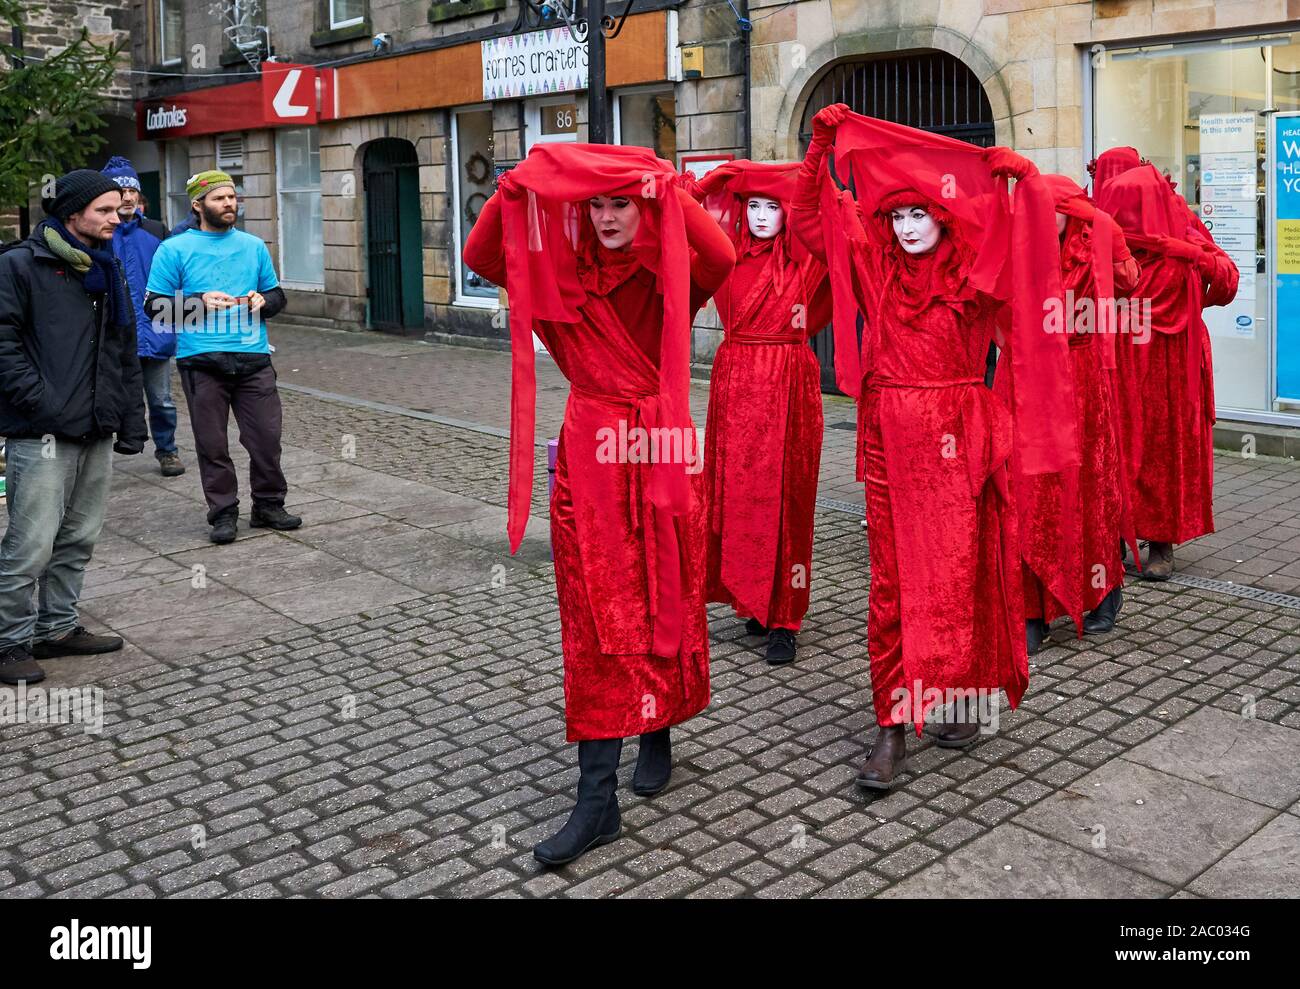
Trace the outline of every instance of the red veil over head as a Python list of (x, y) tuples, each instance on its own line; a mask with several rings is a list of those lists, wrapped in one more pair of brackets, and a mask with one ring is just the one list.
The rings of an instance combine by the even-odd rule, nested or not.
[(809, 256), (806, 247), (792, 232), (789, 223), (789, 213), (797, 182), (800, 163), (760, 163), (742, 159), (723, 163), (694, 183), (692, 191), (732, 240), (739, 258), (764, 246), (751, 235), (745, 214), (749, 198), (760, 197), (775, 200), (781, 204), (785, 212), (785, 224), (780, 234), (770, 241), (776, 262), (772, 267), (776, 293), (783, 291), (784, 261), (788, 258), (801, 266)]
[(1092, 270), (1096, 292), (1097, 318), (1096, 331), (1102, 338), (1102, 367), (1112, 370), (1116, 368), (1115, 348), (1114, 289), (1114, 228), (1112, 218), (1090, 201), (1084, 189), (1068, 177), (1057, 174), (1045, 174), (1043, 178), (1050, 191), (1057, 212), (1077, 221), (1088, 228)]
[[(869, 237), (887, 257), (884, 293), (904, 320), (912, 320), (936, 301), (958, 310), (976, 301), (977, 293), (968, 276), (975, 259), (975, 249), (966, 239), (963, 227), (949, 210), (910, 186), (892, 186), (879, 193), (866, 228)], [(943, 228), (943, 236), (931, 255), (919, 257), (905, 251), (894, 232), (891, 214), (893, 210), (920, 206)], [(870, 300), (878, 306), (880, 300)]]
[(1043, 245), (1056, 243), (1054, 209), (1048, 188), (1036, 171), (1016, 183), (1014, 212), (1005, 179), (996, 178), (984, 149), (953, 139), (849, 112), (835, 131), (835, 173), (851, 185), (857, 203), (870, 205), (846, 211), (824, 159), (820, 175), (822, 224), (832, 282), (838, 386), (848, 394), (859, 395), (861, 385), (860, 358), (856, 333), (856, 306), (852, 286), (849, 237), (861, 217), (870, 215), (887, 194), (908, 188), (952, 216), (947, 232), (975, 248), (974, 259), (964, 271), (970, 288), (1007, 301), (1011, 312), (1011, 366), (1017, 377), (1015, 398), (1023, 465), (1027, 473), (1048, 473), (1079, 465), (1079, 456), (1072, 395), (1055, 384), (1070, 381), (1066, 334), (1046, 331), (1046, 301), (1061, 294), (1057, 253), (1044, 251)]
[[(1151, 164), (1144, 164), (1125, 173), (1107, 184), (1098, 205), (1110, 213), (1123, 231), (1130, 250), (1147, 252), (1148, 259), (1141, 259), (1142, 273), (1138, 286), (1131, 295), (1135, 299), (1159, 299), (1152, 302), (1152, 330), (1168, 334), (1186, 332), (1188, 352), (1187, 370), (1189, 395), (1199, 391), (1204, 342), (1200, 324), (1203, 305), (1203, 285), (1197, 262), (1213, 245), (1194, 232), (1193, 215), (1171, 187), (1165, 176)], [(1181, 295), (1158, 291), (1159, 283), (1171, 277), (1180, 277), (1186, 282), (1186, 292)], [(1150, 256), (1176, 262), (1175, 266), (1153, 264)]]
[[(672, 166), (645, 148), (571, 143), (535, 144), (524, 161), (501, 177), (503, 241), (508, 268), (512, 349), (512, 380), (508, 532), (513, 553), (521, 542), (529, 515), (533, 472), (536, 387), (532, 332), (537, 321), (577, 322), (585, 299), (584, 274), (592, 271), (598, 245), (586, 204), (594, 195), (633, 197), (641, 211), (638, 229), (629, 250), (655, 275), (664, 301), (660, 360), (659, 425), (686, 429), (690, 423), (688, 402), (690, 333), (688, 244), (677, 192), (678, 176)], [(647, 491), (653, 503), (672, 516), (686, 513), (690, 501), (686, 463), (654, 463)]]
[(1093, 201), (1099, 201), (1108, 183), (1113, 179), (1144, 163), (1137, 150), (1131, 147), (1124, 146), (1108, 149), (1088, 164), (1088, 170), (1093, 179), (1092, 197)]

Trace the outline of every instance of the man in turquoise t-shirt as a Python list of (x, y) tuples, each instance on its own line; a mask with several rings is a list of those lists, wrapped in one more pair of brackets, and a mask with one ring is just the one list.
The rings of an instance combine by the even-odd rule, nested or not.
[(282, 414), (264, 321), (282, 310), (286, 303), (265, 244), (260, 239), (234, 228), (238, 200), (231, 176), (219, 171), (205, 171), (191, 177), (186, 186), (200, 226), (163, 242), (155, 253), (148, 281), (145, 308), (156, 326), (174, 326), (177, 336), (177, 365), (188, 404), (213, 543), (228, 543), (236, 537), (238, 514), (238, 481), (228, 448), (227, 425), (232, 409), (238, 426), (240, 442), (249, 453), (252, 497), (251, 526), (293, 530), (302, 520), (286, 512), (283, 502), (288, 488), (280, 466)]

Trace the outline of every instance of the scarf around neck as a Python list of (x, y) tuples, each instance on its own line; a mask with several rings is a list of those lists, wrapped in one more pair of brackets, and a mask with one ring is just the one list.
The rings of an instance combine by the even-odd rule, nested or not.
[(125, 291), (124, 282), (119, 261), (111, 251), (89, 246), (77, 239), (57, 218), (49, 217), (41, 223), (42, 241), (54, 254), (80, 276), (84, 290), (90, 294), (102, 293), (108, 310), (109, 325), (122, 325), (132, 311)]

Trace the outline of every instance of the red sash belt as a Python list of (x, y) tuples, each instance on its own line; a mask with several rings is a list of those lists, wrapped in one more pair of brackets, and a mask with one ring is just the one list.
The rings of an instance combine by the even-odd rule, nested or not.
[[(675, 658), (679, 654), (683, 624), (680, 550), (673, 516), (650, 495), (649, 474), (656, 464), (648, 463), (627, 464), (629, 481), (628, 500), (633, 529), (640, 532), (643, 543), (652, 631), (652, 654), (666, 658)], [(589, 391), (575, 386), (571, 389), (587, 398), (621, 408), (628, 413), (628, 436), (637, 427), (644, 429), (648, 439), (661, 422), (661, 401), (659, 395), (612, 395)], [(685, 456), (687, 439), (682, 436), (682, 449)]]
[(806, 335), (789, 336), (763, 335), (728, 332), (723, 341), (748, 345), (782, 345), (805, 344), (807, 340)]

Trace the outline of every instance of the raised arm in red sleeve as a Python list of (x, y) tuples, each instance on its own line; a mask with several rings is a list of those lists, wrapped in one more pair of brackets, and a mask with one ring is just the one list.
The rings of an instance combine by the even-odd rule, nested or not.
[(467, 238), (462, 257), (466, 265), (471, 269), (498, 286), (506, 287), (506, 265), (502, 232), (500, 197), (495, 192), (487, 201)]
[(1116, 296), (1126, 296), (1135, 288), (1140, 277), (1141, 269), (1137, 261), (1132, 255), (1126, 242), (1122, 228), (1111, 217), (1108, 221), (1112, 229), (1112, 248), (1114, 291)]
[(695, 199), (682, 188), (675, 188), (675, 192), (681, 203), (684, 223), (691, 254), (691, 304), (693, 311), (701, 308), (721, 286), (736, 264), (735, 251), (730, 239), (719, 225)]

